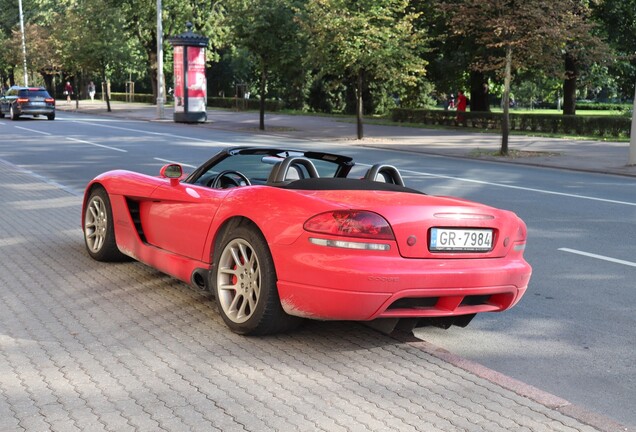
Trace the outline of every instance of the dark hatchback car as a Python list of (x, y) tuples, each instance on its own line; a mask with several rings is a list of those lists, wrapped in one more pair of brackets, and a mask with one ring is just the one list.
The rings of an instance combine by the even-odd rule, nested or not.
[(41, 87), (33, 87), (11, 86), (0, 98), (0, 118), (4, 118), (7, 114), (12, 120), (16, 120), (23, 115), (31, 115), (35, 117), (42, 115), (46, 116), (50, 120), (55, 120), (55, 99), (51, 97), (45, 88)]

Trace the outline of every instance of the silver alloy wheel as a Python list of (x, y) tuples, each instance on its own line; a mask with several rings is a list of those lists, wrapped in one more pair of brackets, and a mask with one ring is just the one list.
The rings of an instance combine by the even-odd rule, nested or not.
[(100, 196), (93, 196), (89, 204), (86, 209), (84, 225), (84, 229), (87, 246), (91, 252), (96, 253), (100, 251), (105, 243), (107, 230), (108, 218), (108, 213), (104, 202)]
[(240, 324), (246, 322), (255, 312), (261, 294), (261, 272), (258, 257), (250, 243), (240, 238), (236, 238), (229, 242), (221, 254), (217, 275), (217, 294), (219, 303), (224, 313), (232, 322)]

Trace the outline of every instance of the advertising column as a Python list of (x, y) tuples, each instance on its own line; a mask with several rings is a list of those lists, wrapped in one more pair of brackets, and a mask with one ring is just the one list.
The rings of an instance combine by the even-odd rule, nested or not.
[(168, 39), (173, 46), (174, 78), (174, 121), (187, 123), (204, 122), (208, 119), (206, 111), (207, 101), (206, 56), (205, 51), (208, 44), (208, 38), (195, 34), (191, 31), (192, 25), (187, 23), (187, 32)]

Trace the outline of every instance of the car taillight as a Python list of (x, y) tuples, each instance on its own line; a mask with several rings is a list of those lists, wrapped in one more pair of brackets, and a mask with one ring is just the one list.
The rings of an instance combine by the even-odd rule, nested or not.
[(527, 237), (527, 227), (523, 221), (519, 221), (519, 225), (516, 233), (514, 238), (513, 249), (516, 252), (522, 252), (525, 250)]
[(29, 102), (29, 99), (27, 98), (17, 98), (16, 102), (17, 101), (19, 103), (25, 103)]
[(390, 226), (384, 218), (376, 213), (358, 210), (338, 210), (319, 214), (306, 221), (303, 228), (309, 232), (339, 236), (361, 238), (380, 240), (394, 240), (395, 238)]
[(53, 98), (46, 98), (45, 101), (47, 103), (54, 103), (55, 101), (55, 99)]

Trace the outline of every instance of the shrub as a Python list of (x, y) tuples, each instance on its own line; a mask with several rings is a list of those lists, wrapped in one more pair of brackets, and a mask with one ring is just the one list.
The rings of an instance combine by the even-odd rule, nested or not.
[[(538, 115), (534, 114), (515, 114), (509, 114), (510, 126), (510, 131), (533, 132), (539, 132), (556, 134), (607, 137), (615, 138), (624, 137), (629, 137), (631, 128), (631, 118), (624, 116), (569, 116), (553, 114)], [(467, 127), (483, 129), (500, 129), (503, 115), (499, 113), (483, 112), (467, 112), (459, 114), (455, 111), (428, 110), (422, 109), (409, 109), (397, 108), (392, 111), (392, 120), (398, 122), (417, 123), (427, 125), (433, 125)]]

